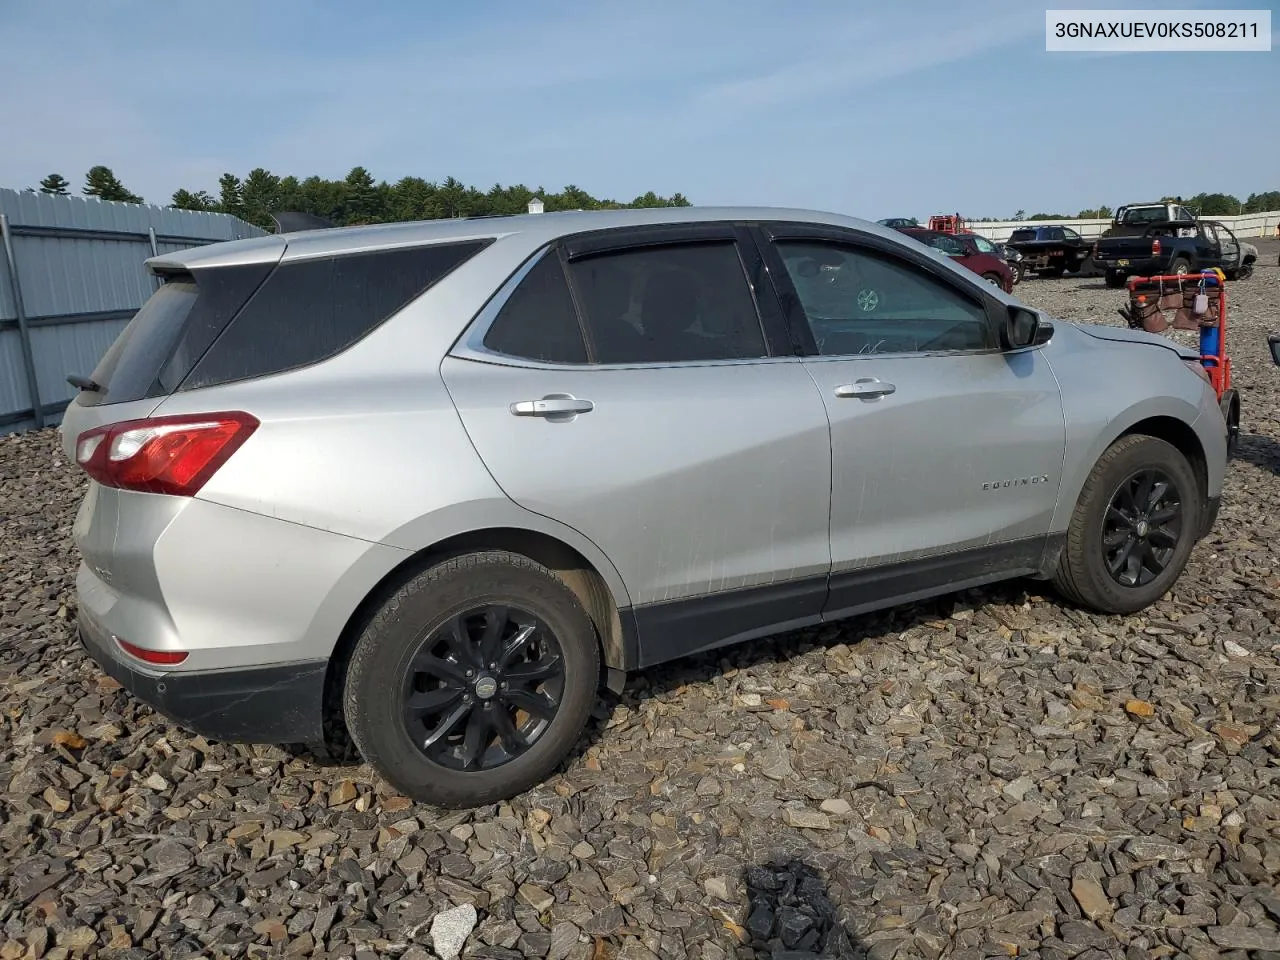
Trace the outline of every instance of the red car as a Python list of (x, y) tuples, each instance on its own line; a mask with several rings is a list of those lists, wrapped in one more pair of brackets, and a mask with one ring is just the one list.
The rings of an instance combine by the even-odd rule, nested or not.
[(897, 228), (903, 233), (956, 259), (961, 265), (978, 274), (984, 279), (1008, 293), (1013, 291), (1014, 277), (1010, 268), (1002, 259), (992, 253), (984, 252), (975, 241), (976, 234), (950, 234), (923, 228)]

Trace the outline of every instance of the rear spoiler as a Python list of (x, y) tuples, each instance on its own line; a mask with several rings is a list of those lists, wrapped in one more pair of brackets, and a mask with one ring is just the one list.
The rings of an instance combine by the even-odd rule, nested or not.
[(277, 234), (298, 232), (308, 230), (336, 228), (336, 224), (324, 218), (309, 213), (292, 211), (272, 213), (271, 217), (275, 224)]

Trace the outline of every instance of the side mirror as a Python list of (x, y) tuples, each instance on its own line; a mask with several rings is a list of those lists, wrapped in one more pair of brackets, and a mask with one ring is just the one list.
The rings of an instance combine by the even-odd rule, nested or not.
[(1049, 342), (1054, 332), (1052, 324), (1044, 320), (1034, 311), (1021, 307), (1009, 307), (1004, 333), (1006, 349), (1019, 350), (1037, 347)]
[(1280, 367), (1280, 333), (1273, 332), (1268, 335), (1268, 346), (1274, 363)]

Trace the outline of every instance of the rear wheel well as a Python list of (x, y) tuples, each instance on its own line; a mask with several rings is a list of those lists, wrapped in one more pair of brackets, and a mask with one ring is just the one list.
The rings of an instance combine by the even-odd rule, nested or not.
[(386, 575), (368, 594), (347, 621), (329, 658), (324, 699), (324, 725), (329, 752), (343, 752), (348, 741), (342, 707), (346, 670), (352, 651), (368, 623), (390, 596), (420, 572), (451, 557), (483, 550), (504, 550), (524, 556), (548, 568), (575, 594), (595, 626), (601, 648), (603, 665), (609, 670), (609, 685), (615, 687), (627, 665), (626, 648), (620, 613), (605, 580), (591, 563), (577, 550), (549, 535), (517, 528), (495, 528), (470, 532), (451, 537), (418, 551)]
[(1144, 435), (1163, 440), (1178, 449), (1188, 460), (1196, 477), (1200, 497), (1202, 502), (1208, 497), (1208, 482), (1207, 459), (1199, 439), (1191, 426), (1176, 418), (1160, 416), (1146, 419), (1135, 424), (1125, 431), (1121, 436), (1136, 435)]

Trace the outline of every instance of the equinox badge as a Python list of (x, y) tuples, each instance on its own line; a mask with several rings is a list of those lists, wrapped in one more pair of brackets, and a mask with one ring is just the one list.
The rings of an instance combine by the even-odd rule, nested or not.
[(1002, 489), (1047, 483), (1049, 479), (1047, 475), (1036, 475), (1038, 476), (1024, 477), (994, 481), (984, 482), (982, 489), (985, 491)]

